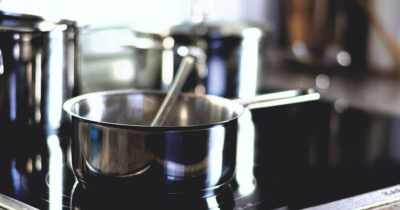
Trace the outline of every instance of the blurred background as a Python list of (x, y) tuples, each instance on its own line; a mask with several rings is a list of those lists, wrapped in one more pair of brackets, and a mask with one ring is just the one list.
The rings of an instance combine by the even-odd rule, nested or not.
[[(82, 54), (90, 61), (94, 55), (107, 54), (116, 59), (126, 56), (131, 57), (125, 53), (135, 53), (131, 50), (121, 47), (123, 40), (130, 40), (137, 31), (159, 34), (168, 29), (183, 22), (191, 20), (201, 12), (206, 13), (207, 21), (240, 22), (247, 22), (268, 25), (268, 45), (263, 46), (267, 54), (264, 58), (269, 65), (266, 71), (272, 71), (278, 64), (280, 71), (284, 67), (296, 65), (295, 70), (299, 70), (309, 73), (324, 73), (319, 78), (324, 82), (328, 74), (337, 74), (355, 75), (359, 78), (366, 76), (373, 76), (374, 81), (380, 78), (388, 78), (391, 85), (398, 74), (400, 27), (396, 20), (398, 15), (396, 11), (400, 3), (394, 0), (353, 0), (349, 1), (339, 0), (324, 0), (320, 1), (310, 0), (291, 1), (265, 0), (250, 0), (217, 1), (207, 0), (202, 1), (172, 0), (167, 2), (158, 0), (151, 0), (144, 2), (138, 0), (126, 1), (121, 0), (109, 1), (98, 1), (88, 0), (84, 1), (46, 0), (31, 1), (25, 0), (3, 0), (0, 5), (2, 10), (20, 13), (32, 14), (55, 20), (62, 19), (76, 20), (82, 28)], [(85, 66), (84, 74), (89, 73), (92, 62), (83, 62)], [(126, 83), (129, 78), (125, 77), (121, 82)], [(110, 65), (100, 65), (105, 69)], [(119, 59), (119, 64), (123, 65), (123, 61)], [(91, 80), (101, 79), (96, 77)]]
[[(32, 14), (51, 19), (69, 19), (77, 21), (80, 28), (80, 43), (81, 60), (80, 72), (82, 92), (126, 88), (165, 89), (171, 80), (167, 57), (174, 53), (173, 66), (177, 64), (187, 48), (179, 47), (196, 45), (207, 49), (207, 78), (200, 74), (193, 77), (192, 82), (202, 84), (186, 88), (202, 93), (208, 93), (228, 97), (240, 97), (278, 90), (298, 88), (313, 88), (322, 94), (322, 101), (306, 107), (288, 107), (258, 111), (253, 116), (257, 131), (257, 167), (275, 172), (265, 175), (278, 192), (277, 206), (284, 205), (287, 200), (301, 207), (319, 204), (400, 183), (400, 64), (400, 1), (394, 0), (221, 0), (217, 1), (159, 0), (117, 0), (111, 1), (79, 0), (2, 0), (0, 6), (3, 11)], [(219, 23), (205, 39), (208, 43), (204, 47), (199, 39), (187, 39), (185, 32), (187, 23), (205, 23)], [(221, 83), (215, 78), (224, 78)], [(172, 36), (174, 43), (168, 44)], [(201, 71), (201, 63), (196, 67)]]

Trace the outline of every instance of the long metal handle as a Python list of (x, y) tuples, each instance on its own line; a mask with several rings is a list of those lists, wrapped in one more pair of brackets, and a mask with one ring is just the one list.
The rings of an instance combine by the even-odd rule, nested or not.
[(173, 105), (178, 97), (185, 82), (192, 69), (195, 62), (195, 58), (191, 56), (187, 56), (183, 58), (179, 67), (178, 72), (174, 81), (172, 85), (158, 111), (151, 124), (152, 127), (158, 126), (162, 126), (164, 123)]
[(303, 102), (319, 100), (320, 98), (320, 94), (316, 92), (312, 89), (306, 90), (291, 90), (272, 93), (260, 95), (247, 99), (235, 99), (234, 101), (240, 104), (249, 109), (265, 108), (269, 107), (285, 105)]

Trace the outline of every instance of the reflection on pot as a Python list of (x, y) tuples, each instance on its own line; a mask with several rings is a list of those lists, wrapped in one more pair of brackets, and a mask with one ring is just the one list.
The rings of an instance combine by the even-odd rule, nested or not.
[(79, 93), (78, 78), (79, 65), (78, 45), (77, 41), (79, 32), (75, 22), (64, 20), (57, 22), (52, 22), (36, 16), (10, 13), (0, 11), (1, 20), (0, 25), (1, 29), (0, 34), (0, 55), (1, 59), (0, 70), (0, 123), (2, 127), (4, 136), (0, 144), (0, 148), (8, 148), (5, 153), (6, 161), (12, 161), (16, 168), (21, 172), (36, 170), (41, 171), (41, 167), (28, 168), (29, 163), (36, 159), (45, 144), (47, 134), (52, 134), (65, 127), (69, 119), (62, 109), (62, 105), (65, 100)]

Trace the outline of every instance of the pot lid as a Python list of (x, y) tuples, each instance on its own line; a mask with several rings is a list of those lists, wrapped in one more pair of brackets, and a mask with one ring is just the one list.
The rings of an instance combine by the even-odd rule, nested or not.
[(235, 36), (246, 37), (250, 35), (259, 38), (263, 37), (269, 33), (270, 29), (267, 25), (257, 24), (245, 22), (209, 22), (205, 23), (205, 22), (195, 24), (188, 22), (187, 22), (174, 26), (169, 30), (169, 34), (174, 35), (178, 34), (192, 36), (203, 36), (218, 37)]

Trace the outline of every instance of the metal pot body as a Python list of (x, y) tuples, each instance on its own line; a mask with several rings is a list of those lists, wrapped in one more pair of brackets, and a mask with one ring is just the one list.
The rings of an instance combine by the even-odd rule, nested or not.
[(203, 23), (199, 24), (183, 23), (173, 27), (167, 31), (158, 33), (135, 31), (135, 38), (127, 42), (126, 46), (132, 48), (134, 55), (136, 73), (136, 77), (133, 87), (141, 89), (156, 89), (167, 90), (172, 83), (182, 58), (188, 54), (191, 54), (197, 57), (196, 71), (191, 74), (182, 90), (205, 94), (211, 94), (229, 98), (236, 97), (249, 97), (255, 95), (260, 81), (258, 79), (263, 68), (262, 62), (265, 55), (265, 48), (270, 30), (265, 26), (242, 23)]
[[(0, 89), (0, 119), (3, 126), (14, 128), (19, 131), (11, 135), (13, 139), (22, 130), (26, 131), (35, 130), (49, 131), (59, 129), (68, 118), (62, 111), (62, 105), (64, 101), (78, 93), (77, 81), (78, 61), (78, 45), (77, 41), (78, 29), (74, 22), (64, 20), (57, 22), (50, 22), (36, 16), (23, 15), (0, 12), (1, 21), (0, 24), (0, 46), (1, 54)], [(23, 132), (25, 136), (30, 136)]]
[(204, 53), (204, 59), (200, 58), (197, 67), (197, 75), (192, 76), (192, 86), (187, 85), (187, 90), (191, 89), (199, 93), (203, 93), (230, 98), (237, 97), (250, 97), (256, 95), (257, 89), (260, 81), (258, 80), (263, 69), (263, 60), (265, 55), (264, 51), (269, 33), (269, 28), (265, 26), (243, 23), (201, 23), (196, 25), (188, 24), (184, 24), (174, 27), (170, 30), (169, 35), (174, 41), (173, 51), (177, 53), (174, 54), (174, 65), (179, 64), (185, 50), (181, 50), (186, 47), (195, 46), (201, 49)]
[(215, 102), (211, 102), (204, 98), (189, 94), (183, 94), (173, 107), (164, 127), (148, 127), (158, 108), (165, 94), (160, 92), (138, 92), (110, 91), (103, 94), (96, 93), (80, 96), (64, 105), (64, 109), (72, 115), (72, 163), (75, 174), (79, 181), (88, 185), (124, 183), (133, 183), (137, 186), (160, 188), (167, 193), (198, 192), (216, 189), (232, 179), (235, 169), (237, 132), (237, 118), (240, 114), (241, 106), (237, 106), (235, 110), (222, 105), (230, 100), (219, 100)]
[[(78, 29), (74, 22), (63, 20), (56, 22), (51, 22), (36, 16), (0, 12), (0, 123), (3, 135), (0, 139), (0, 158), (11, 167), (11, 160), (15, 162), (15, 166), (20, 173), (28, 172), (33, 173), (44, 173), (49, 165), (45, 156), (48, 155), (46, 136), (57, 133), (62, 130), (64, 126), (68, 126), (69, 117), (62, 111), (62, 105), (65, 100), (79, 93), (79, 87), (77, 86), (79, 63), (78, 46)], [(5, 170), (0, 176), (9, 176), (10, 170)], [(32, 164), (33, 160), (38, 160), (36, 165)]]
[[(157, 33), (153, 33), (136, 31), (134, 33), (134, 42), (128, 42), (132, 50), (133, 57), (133, 61), (135, 72), (135, 77), (133, 82), (134, 88), (141, 89), (154, 89), (158, 90), (167, 88), (162, 86), (162, 80), (163, 70), (173, 69), (172, 57), (173, 51), (165, 50), (162, 44), (163, 40), (163, 35)], [(170, 79), (173, 74), (173, 70), (169, 77)], [(171, 83), (165, 84), (170, 85)]]

